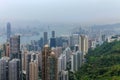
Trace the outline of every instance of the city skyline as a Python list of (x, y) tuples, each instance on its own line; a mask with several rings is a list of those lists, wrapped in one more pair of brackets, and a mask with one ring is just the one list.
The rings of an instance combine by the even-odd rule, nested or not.
[(120, 17), (119, 13), (120, 5), (119, 6), (120, 1), (116, 0), (58, 0), (4, 0), (0, 0), (0, 80), (107, 80), (120, 80)]

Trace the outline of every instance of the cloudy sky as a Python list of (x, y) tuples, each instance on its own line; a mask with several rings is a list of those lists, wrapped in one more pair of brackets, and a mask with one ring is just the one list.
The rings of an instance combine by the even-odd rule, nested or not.
[(0, 21), (8, 21), (23, 20), (27, 21), (27, 20), (31, 21), (33, 20), (37, 20), (43, 22), (55, 22), (72, 23), (115, 23), (120, 22), (120, 0), (0, 0)]

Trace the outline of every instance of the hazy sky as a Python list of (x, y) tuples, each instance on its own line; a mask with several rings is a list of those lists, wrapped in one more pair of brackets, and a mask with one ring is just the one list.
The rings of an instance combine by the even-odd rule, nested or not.
[(56, 22), (73, 23), (109, 23), (120, 22), (120, 0), (0, 0), (0, 21), (6, 21), (23, 20), (37, 20), (43, 22)]

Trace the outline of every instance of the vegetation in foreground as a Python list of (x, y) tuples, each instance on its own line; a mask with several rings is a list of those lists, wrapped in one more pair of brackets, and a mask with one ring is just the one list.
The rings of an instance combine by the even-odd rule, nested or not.
[(74, 80), (120, 80), (120, 41), (114, 41), (116, 42), (108, 43), (106, 42), (102, 45), (97, 47), (96, 49), (92, 50), (90, 49), (87, 55), (86, 56), (86, 60), (87, 60), (85, 64), (72, 76), (74, 76)]

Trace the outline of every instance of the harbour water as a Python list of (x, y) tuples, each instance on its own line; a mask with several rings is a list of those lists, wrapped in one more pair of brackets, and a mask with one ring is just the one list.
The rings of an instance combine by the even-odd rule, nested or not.
[[(21, 36), (20, 40), (21, 38), (21, 44), (26, 44), (31, 42), (31, 40), (39, 40), (41, 36), (39, 35), (36, 35), (32, 36)], [(5, 43), (7, 39), (6, 36), (7, 35), (4, 35), (0, 36), (0, 44), (1, 44)]]

